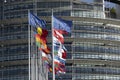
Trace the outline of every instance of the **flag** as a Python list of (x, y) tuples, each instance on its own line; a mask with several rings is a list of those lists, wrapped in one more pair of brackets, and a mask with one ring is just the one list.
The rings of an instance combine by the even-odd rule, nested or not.
[(47, 67), (49, 72), (50, 72), (54, 71), (52, 69), (52, 65), (50, 64), (46, 64)]
[(55, 73), (58, 73), (56, 74), (61, 73), (65, 73), (65, 65), (57, 65), (57, 67), (55, 63)]
[(57, 73), (57, 74), (61, 73), (59, 74), (65, 74), (67, 72), (64, 70), (60, 71), (60, 69)]
[(53, 36), (57, 38), (61, 43), (64, 43), (64, 39), (63, 34), (59, 32), (59, 31), (54, 29), (54, 31)]
[(65, 67), (65, 64), (63, 64), (58, 61), (54, 60), (55, 67)]
[(42, 33), (42, 28), (38, 27), (37, 28), (37, 32), (41, 37)]
[(42, 60), (47, 60), (48, 61), (52, 60), (51, 55), (49, 54), (47, 54), (41, 51), (42, 55)]
[(45, 47), (48, 45), (46, 44), (47, 42), (46, 38), (48, 34), (48, 31), (45, 29), (46, 25), (46, 21), (45, 21), (41, 19), (32, 13), (30, 11), (28, 14), (29, 25), (30, 25), (34, 28), (32, 28), (34, 32), (37, 46), (40, 47), (41, 45)]
[(55, 67), (55, 72), (58, 73), (65, 73), (65, 68), (57, 67)]
[(52, 28), (53, 27), (55, 29), (61, 30), (69, 32), (71, 32), (72, 22), (73, 21), (66, 20), (59, 18), (58, 18), (54, 16), (52, 16), (53, 24)]
[(58, 56), (63, 59), (66, 59), (66, 55), (67, 55), (66, 51), (62, 48), (61, 47), (58, 51)]
[(52, 61), (51, 56), (51, 55), (47, 53), (50, 53), (50, 49), (47, 45), (47, 38), (46, 40), (48, 33), (49, 32), (45, 29), (46, 27), (46, 22), (43, 20), (39, 18), (35, 15), (33, 13), (29, 12), (28, 15), (29, 25), (33, 26), (32, 27), (32, 31), (33, 30), (36, 42), (36, 46), (37, 45), (39, 50), (41, 50), (42, 60), (47, 66), (48, 70), (51, 72), (52, 72), (51, 59)]
[[(38, 34), (35, 35), (36, 42), (42, 45), (46, 48), (47, 44), (46, 46), (47, 41), (46, 38), (42, 37)], [(38, 45), (38, 47), (39, 47), (39, 46)]]
[(66, 65), (65, 64), (65, 59), (61, 59), (60, 57), (56, 56), (54, 57), (54, 61), (59, 63), (60, 64)]
[(62, 34), (67, 34), (69, 33), (63, 30), (53, 29), (54, 30)]
[(44, 53), (49, 54), (51, 50), (47, 45), (44, 49), (44, 46), (38, 49), (44, 52)]
[(29, 25), (30, 25), (37, 28), (39, 26), (43, 28), (46, 28), (46, 21), (39, 18), (35, 15), (33, 13), (29, 12), (28, 15)]
[[(47, 54), (50, 53), (51, 50), (50, 49), (47, 45), (47, 39), (46, 39), (48, 32), (46, 30), (44, 31), (43, 32), (40, 36), (40, 34), (36, 34), (36, 39), (37, 45), (39, 49), (40, 50)], [(41, 45), (40, 46), (40, 44), (41, 44)]]
[[(53, 44), (54, 48), (54, 55), (57, 55), (61, 58), (66, 59), (67, 50), (64, 46), (64, 45), (59, 42), (56, 38), (53, 38), (54, 40)], [(57, 40), (57, 41), (56, 42), (56, 40)]]
[(41, 47), (41, 43), (36, 40), (36, 43), (37, 47)]
[(46, 21), (39, 18), (35, 15), (33, 13), (29, 12), (28, 15), (29, 25), (30, 25), (34, 28), (32, 28), (34, 32), (35, 36), (36, 44), (41, 51), (44, 51), (42, 52), (42, 57), (43, 55), (42, 59), (45, 60), (47, 60), (47, 57), (50, 55), (47, 55), (43, 54), (43, 52), (48, 53), (50, 53), (50, 50), (47, 45), (47, 39), (46, 38), (48, 34), (48, 31), (44, 28), (46, 28)]
[(37, 32), (42, 38), (46, 38), (48, 34), (48, 31), (45, 29), (40, 28), (42, 27), (37, 27)]
[(53, 43), (54, 51), (54, 55), (57, 55), (58, 53), (59, 47), (60, 49), (61, 44), (58, 40), (58, 39), (53, 36)]
[(56, 44), (61, 44), (61, 43), (57, 38), (53, 36), (53, 43)]
[(54, 58), (53, 59), (55, 66), (53, 66), (55, 70), (55, 73), (65, 73), (65, 66), (66, 56), (67, 52), (66, 51), (68, 50), (64, 49), (63, 45), (64, 43), (64, 36), (62, 35), (67, 34), (68, 34), (68, 31), (70, 33), (71, 32), (72, 22), (73, 21), (66, 20), (59, 18), (58, 18), (54, 16), (52, 16), (52, 22), (53, 26), (52, 24), (53, 35), (52, 33), (53, 37), (53, 45), (54, 51), (53, 49), (54, 53), (53, 51)]
[(63, 59), (66, 59), (67, 55), (67, 50), (64, 45), (61, 45), (61, 46), (58, 51), (58, 56)]

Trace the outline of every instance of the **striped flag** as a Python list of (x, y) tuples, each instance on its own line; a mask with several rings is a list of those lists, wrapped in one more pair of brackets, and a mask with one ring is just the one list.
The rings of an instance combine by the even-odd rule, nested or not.
[(60, 18), (58, 18), (54, 16), (52, 16), (52, 21), (53, 27), (52, 25), (53, 29), (53, 35), (52, 33), (53, 37), (53, 41), (54, 51), (53, 49), (54, 53), (53, 51), (54, 59), (53, 58), (54, 61), (54, 65), (55, 63), (54, 69), (55, 67), (55, 73), (65, 73), (65, 64), (67, 53), (67, 51), (65, 47), (63, 46), (64, 42), (64, 36), (62, 35), (67, 34), (71, 32), (72, 22), (73, 21), (64, 20)]
[(39, 18), (37, 16), (30, 12), (29, 14), (28, 12), (29, 25), (30, 25), (34, 28), (33, 29), (35, 35), (36, 43), (39, 49), (40, 50), (44, 51), (46, 53), (50, 53), (50, 48), (48, 48), (47, 43), (47, 38), (46, 40), (48, 33), (49, 32), (45, 29), (46, 27), (46, 21)]
[(66, 50), (62, 47), (58, 50), (58, 56), (61, 58), (66, 59), (67, 54)]
[(53, 36), (57, 38), (61, 43), (64, 43), (64, 39), (63, 34), (59, 32), (59, 31), (54, 29), (54, 31)]
[(48, 31), (46, 29), (46, 21), (41, 19), (32, 13), (30, 11), (28, 14), (29, 25), (33, 26), (32, 27), (32, 29), (34, 33), (36, 44), (39, 50), (41, 50), (42, 58), (42, 59), (48, 68), (50, 72), (52, 71), (51, 62), (52, 58), (51, 60), (51, 55), (48, 53), (50, 53), (50, 49), (47, 45), (47, 38), (46, 40), (48, 33)]

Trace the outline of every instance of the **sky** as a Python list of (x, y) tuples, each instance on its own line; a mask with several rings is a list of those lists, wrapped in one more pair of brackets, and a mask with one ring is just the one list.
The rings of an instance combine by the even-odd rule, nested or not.
[(112, 7), (110, 8), (115, 7), (115, 4), (110, 2), (109, 2), (105, 2), (105, 6), (108, 7)]
[[(105, 6), (108, 7), (112, 7), (110, 8), (115, 7), (115, 4), (110, 2), (109, 2), (105, 2)], [(79, 0), (81, 1), (89, 3), (93, 2), (95, 0)]]

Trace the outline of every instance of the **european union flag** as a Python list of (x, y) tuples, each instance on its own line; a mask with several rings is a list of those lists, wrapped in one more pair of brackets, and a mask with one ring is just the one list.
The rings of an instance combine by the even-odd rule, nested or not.
[(73, 21), (66, 20), (59, 18), (58, 18), (54, 16), (52, 16), (53, 20), (53, 26), (52, 27), (56, 28), (54, 29), (64, 30), (68, 32), (71, 32), (72, 22)]
[(33, 13), (29, 12), (28, 15), (29, 25), (30, 25), (37, 28), (38, 26), (44, 28), (46, 27), (46, 21), (43, 20), (39, 18), (35, 15)]

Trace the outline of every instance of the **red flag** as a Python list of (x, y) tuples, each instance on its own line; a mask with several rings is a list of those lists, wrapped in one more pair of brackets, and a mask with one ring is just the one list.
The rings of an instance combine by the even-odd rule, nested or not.
[(37, 32), (42, 38), (46, 38), (48, 34), (48, 31), (45, 29), (40, 28), (42, 27), (37, 27)]
[(66, 65), (64, 64), (63, 64), (58, 61), (54, 60), (54, 62), (55, 66), (59, 66), (64, 67)]
[(37, 42), (42, 43), (40, 44), (45, 45), (47, 42), (46, 38), (40, 36), (40, 34), (36, 34), (35, 37)]
[(37, 34), (35, 34), (36, 42), (39, 42), (41, 44), (45, 47), (46, 47), (47, 39), (46, 41), (47, 34), (48, 36), (48, 31), (39, 27), (37, 27)]
[(46, 38), (48, 34), (48, 31), (46, 29), (42, 29), (42, 33), (41, 37), (42, 37)]
[(63, 34), (65, 34), (67, 33), (62, 30), (58, 30), (54, 29), (54, 34), (53, 35), (62, 43), (64, 43), (64, 39)]
[(67, 54), (65, 50), (62, 48), (61, 50), (61, 47), (58, 51), (58, 56), (61, 58), (66, 59)]
[(63, 67), (58, 67), (60, 66), (56, 67), (55, 66), (55, 71), (56, 75), (58, 73), (65, 73), (65, 66)]

